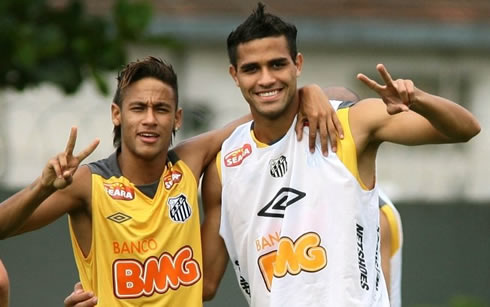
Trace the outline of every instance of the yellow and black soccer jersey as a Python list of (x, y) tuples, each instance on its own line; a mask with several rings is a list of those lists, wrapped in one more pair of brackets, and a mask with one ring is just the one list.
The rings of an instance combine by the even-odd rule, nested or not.
[(152, 185), (136, 186), (121, 174), (115, 153), (106, 159), (89, 164), (92, 174), (92, 242), (89, 254), (85, 257), (78, 245), (71, 226), (70, 231), (75, 258), (84, 290), (93, 291), (98, 298), (98, 306), (202, 306), (202, 262), (199, 214), (197, 196), (197, 183), (193, 174), (186, 164), (178, 158), (174, 152), (169, 151), (166, 168), (159, 181)]

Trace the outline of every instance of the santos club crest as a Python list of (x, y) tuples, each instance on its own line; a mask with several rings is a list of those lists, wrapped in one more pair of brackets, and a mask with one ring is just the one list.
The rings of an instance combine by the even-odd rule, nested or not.
[(180, 195), (174, 198), (169, 198), (168, 200), (169, 212), (169, 216), (173, 221), (182, 223), (189, 219), (192, 213), (192, 209), (188, 203), (186, 196), (184, 194), (180, 194)]
[(279, 158), (270, 160), (269, 163), (271, 176), (275, 178), (282, 177), (286, 174), (288, 166), (286, 157), (282, 154)]

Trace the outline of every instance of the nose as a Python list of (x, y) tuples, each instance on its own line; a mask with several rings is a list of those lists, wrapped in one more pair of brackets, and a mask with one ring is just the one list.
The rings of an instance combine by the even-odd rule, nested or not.
[(156, 123), (156, 119), (154, 110), (152, 109), (154, 108), (147, 108), (145, 114), (143, 123), (148, 125), (149, 124), (151, 125)]
[(262, 68), (258, 84), (263, 87), (268, 87), (274, 84), (276, 80), (274, 75), (272, 71), (267, 68)]

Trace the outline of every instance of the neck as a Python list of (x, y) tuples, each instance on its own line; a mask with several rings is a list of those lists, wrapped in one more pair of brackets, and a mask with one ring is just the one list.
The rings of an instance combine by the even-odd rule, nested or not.
[(297, 114), (299, 106), (299, 102), (298, 95), (296, 95), (293, 102), (287, 107), (281, 115), (273, 119), (262, 116), (254, 116), (254, 124), (253, 131), (256, 139), (265, 144), (270, 144), (283, 137), (287, 133), (293, 122)]
[(118, 162), (122, 175), (130, 180), (133, 184), (138, 185), (150, 184), (160, 179), (160, 178), (166, 167), (167, 151), (161, 154), (157, 157), (151, 160), (146, 159), (130, 154), (128, 150), (122, 149), (118, 157)]

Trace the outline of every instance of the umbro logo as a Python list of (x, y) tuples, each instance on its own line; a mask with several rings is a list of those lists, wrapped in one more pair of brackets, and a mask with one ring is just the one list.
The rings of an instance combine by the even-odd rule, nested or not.
[(258, 216), (267, 217), (271, 217), (282, 218), (284, 217), (284, 213), (287, 207), (297, 202), (305, 197), (306, 193), (300, 191), (292, 188), (286, 187), (282, 187), (269, 203), (258, 212)]
[(122, 223), (132, 218), (132, 217), (129, 216), (123, 213), (119, 212), (116, 213), (106, 218), (117, 223)]

